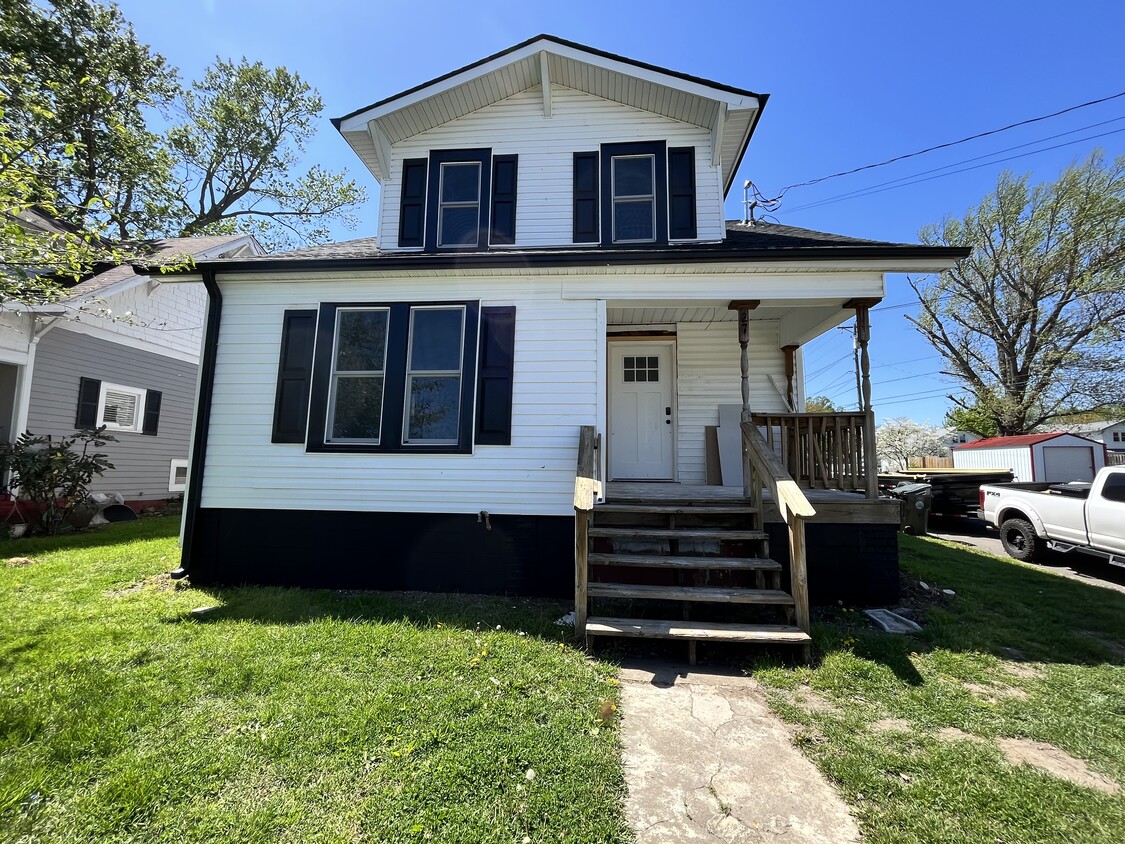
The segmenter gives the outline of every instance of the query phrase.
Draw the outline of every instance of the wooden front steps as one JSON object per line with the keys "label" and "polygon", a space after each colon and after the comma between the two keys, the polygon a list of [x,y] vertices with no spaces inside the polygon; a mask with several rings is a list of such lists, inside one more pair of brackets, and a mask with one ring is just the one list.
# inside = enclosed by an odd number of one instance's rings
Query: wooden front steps
{"label": "wooden front steps", "polygon": [[674,639],[685,639],[690,641],[713,640],[742,643],[791,644],[807,644],[811,638],[797,627],[784,625],[744,624],[730,624],[684,621],[645,620],[621,618],[592,617],[587,620],[587,635]]}
{"label": "wooden front steps", "polygon": [[579,556],[579,618],[586,623],[579,629],[588,637],[616,637],[677,639],[689,642],[689,660],[694,663],[696,642],[707,641],[765,644],[801,645],[806,650],[812,639],[794,623],[794,597],[782,588],[782,565],[769,557],[768,534],[762,530],[759,510],[745,502],[695,504],[689,500],[636,500],[597,504],[583,518],[584,543]]}

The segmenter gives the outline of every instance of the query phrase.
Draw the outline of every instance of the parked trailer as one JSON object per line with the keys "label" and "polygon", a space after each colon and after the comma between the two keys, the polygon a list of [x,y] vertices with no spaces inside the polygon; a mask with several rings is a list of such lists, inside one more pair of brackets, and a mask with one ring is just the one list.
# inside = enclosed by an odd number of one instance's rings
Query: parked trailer
{"label": "parked trailer", "polygon": [[979,489],[984,484],[1009,483],[1015,478],[1009,469],[930,469],[912,469],[879,475],[879,489],[885,493],[902,483],[925,483],[931,485],[933,495],[931,511],[945,515],[962,515],[975,514],[979,506]]}

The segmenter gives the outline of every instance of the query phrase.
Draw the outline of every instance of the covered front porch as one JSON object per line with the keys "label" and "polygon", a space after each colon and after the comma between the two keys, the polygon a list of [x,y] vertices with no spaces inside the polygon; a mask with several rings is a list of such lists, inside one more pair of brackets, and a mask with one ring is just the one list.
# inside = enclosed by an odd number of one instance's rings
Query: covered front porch
{"label": "covered front porch", "polygon": [[[649,303],[607,303],[607,420],[604,437],[593,427],[583,429],[576,483],[576,625],[585,636],[629,636],[687,639],[693,661],[696,641],[713,640],[802,645],[807,653],[810,628],[810,569],[819,581],[818,598],[827,603],[831,584],[852,604],[877,602],[897,593],[897,503],[877,498],[870,375],[868,310],[877,298],[837,301],[736,300],[660,309]],[[805,413],[800,345],[855,314],[861,406],[846,413]],[[610,615],[592,615],[594,605],[610,607]],[[675,617],[652,618],[673,609]]]}

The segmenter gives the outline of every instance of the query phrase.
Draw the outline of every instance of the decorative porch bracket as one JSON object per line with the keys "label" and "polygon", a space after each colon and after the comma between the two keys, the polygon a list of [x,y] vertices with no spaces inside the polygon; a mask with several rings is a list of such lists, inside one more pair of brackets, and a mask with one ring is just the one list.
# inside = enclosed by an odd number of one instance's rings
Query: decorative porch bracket
{"label": "decorative porch bracket", "polygon": [[756,309],[760,304],[760,300],[733,300],[728,304],[728,309],[738,311],[738,339],[741,351],[740,363],[741,373],[741,393],[742,403],[741,422],[745,423],[750,421],[749,355],[748,351],[749,335],[749,311]]}

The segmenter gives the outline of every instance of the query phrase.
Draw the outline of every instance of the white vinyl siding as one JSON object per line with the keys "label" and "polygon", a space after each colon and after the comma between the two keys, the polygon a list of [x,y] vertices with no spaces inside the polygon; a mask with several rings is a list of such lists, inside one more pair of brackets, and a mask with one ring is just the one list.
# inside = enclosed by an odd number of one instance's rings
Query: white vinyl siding
{"label": "white vinyl siding", "polygon": [[[246,280],[222,284],[223,307],[202,499],[203,507],[373,511],[396,512],[524,514],[565,516],[573,513],[573,486],[579,426],[597,424],[597,304],[594,300],[562,301],[554,284],[477,276],[471,278],[433,279],[261,282]],[[307,453],[303,445],[270,443],[283,311],[291,308],[315,308],[325,301],[433,302],[478,299],[482,305],[516,305],[516,323],[512,437],[511,446],[476,446],[472,455],[397,453],[371,454]]]}
{"label": "white vinyl siding", "polygon": [[381,189],[379,241],[383,249],[393,249],[397,244],[403,159],[428,157],[430,150],[478,147],[487,138],[493,154],[515,154],[519,155],[516,247],[558,246],[572,244],[573,152],[597,150],[602,143],[666,140],[669,147],[695,146],[696,154],[698,241],[718,241],[724,237],[720,175],[718,169],[711,166],[709,130],[560,86],[552,85],[553,113],[550,119],[543,118],[541,92],[537,87],[391,146],[391,178]]}
{"label": "white vinyl siding", "polygon": [[[683,484],[702,484],[706,482],[705,427],[718,425],[718,405],[723,404],[742,405],[740,351],[736,322],[712,323],[681,323],[677,325],[678,423],[677,451],[678,479]],[[777,346],[777,321],[752,320],[750,324],[750,399],[753,410],[763,412],[783,411],[785,407],[769,376],[784,390],[785,386],[784,354]]]}

